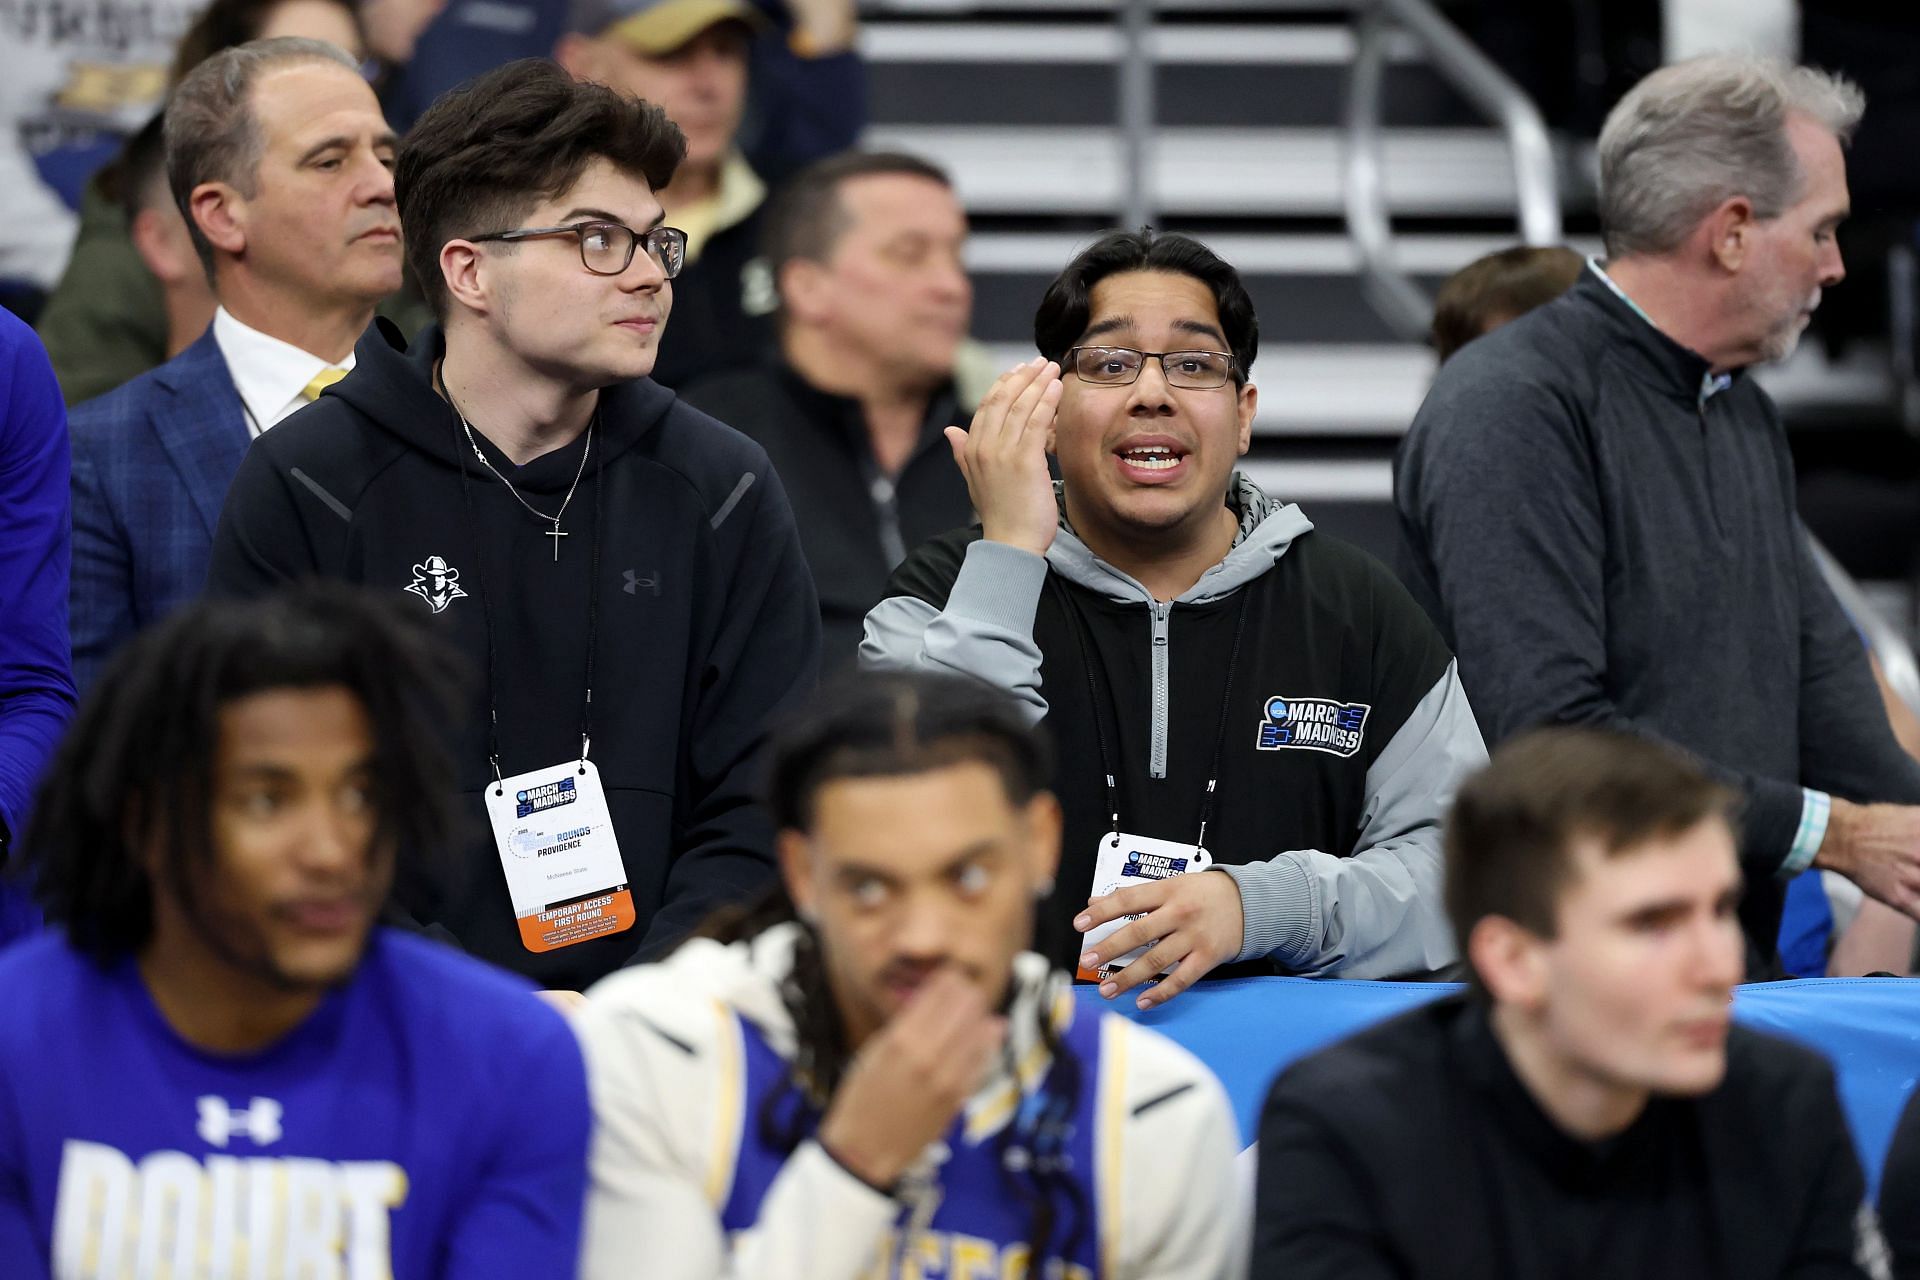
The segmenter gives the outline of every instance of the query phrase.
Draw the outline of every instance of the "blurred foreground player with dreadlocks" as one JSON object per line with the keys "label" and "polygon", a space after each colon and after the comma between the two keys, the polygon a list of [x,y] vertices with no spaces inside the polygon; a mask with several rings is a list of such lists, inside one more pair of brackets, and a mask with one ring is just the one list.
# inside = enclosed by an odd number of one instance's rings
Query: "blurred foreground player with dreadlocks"
{"label": "blurred foreground player with dreadlocks", "polygon": [[830,1280],[882,1277],[1187,1278],[1226,1276],[1243,1256],[1246,1216],[1232,1168],[1238,1139],[1223,1091],[1202,1065],[1174,1044],[1117,1016],[1076,1007],[1067,978],[1032,951],[1037,904],[1050,890],[1060,845],[1060,807],[1041,787],[1048,752],[1009,700],[977,683],[940,675],[864,675],[833,687],[777,743],[769,787],[785,893],[685,944],[660,964],[629,969],[598,984],[575,1025],[587,1050],[597,1121],[584,1249],[588,1280],[633,1276]]}

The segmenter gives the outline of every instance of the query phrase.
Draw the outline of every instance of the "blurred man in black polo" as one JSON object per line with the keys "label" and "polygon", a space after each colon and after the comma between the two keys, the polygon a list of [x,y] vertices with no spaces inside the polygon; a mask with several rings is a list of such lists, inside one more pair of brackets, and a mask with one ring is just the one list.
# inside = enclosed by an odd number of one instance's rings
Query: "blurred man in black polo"
{"label": "blurred man in black polo", "polygon": [[884,596],[888,575],[918,543],[972,520],[968,488],[941,433],[968,420],[954,387],[955,359],[970,320],[971,288],[962,260],[967,220],[944,172],[908,155],[853,152],[821,161],[798,174],[767,209],[764,242],[779,294],[780,356],[758,368],[697,383],[686,398],[766,447],[789,493],[821,602],[824,668],[850,668],[856,657],[865,615]]}

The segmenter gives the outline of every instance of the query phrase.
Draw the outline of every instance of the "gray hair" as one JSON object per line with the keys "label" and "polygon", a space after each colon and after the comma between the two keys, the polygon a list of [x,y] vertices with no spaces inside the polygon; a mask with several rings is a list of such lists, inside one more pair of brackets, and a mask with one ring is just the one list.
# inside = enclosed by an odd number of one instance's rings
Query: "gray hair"
{"label": "gray hair", "polygon": [[1731,197],[1747,196],[1760,220],[1775,218],[1798,199],[1804,179],[1785,131],[1789,115],[1803,115],[1847,144],[1865,109],[1865,96],[1858,86],[1844,77],[1758,55],[1712,54],[1667,66],[1643,78],[1609,114],[1599,138],[1600,217],[1609,256],[1673,251],[1709,212]]}
{"label": "gray hair", "polygon": [[197,225],[190,207],[192,191],[204,182],[226,182],[248,197],[253,195],[264,142],[251,101],[252,88],[265,73],[281,67],[313,63],[336,63],[359,75],[359,67],[349,55],[330,43],[303,37],[275,37],[227,48],[200,63],[179,82],[167,99],[163,129],[166,174],[170,191],[186,222],[194,246],[211,279],[215,252]]}

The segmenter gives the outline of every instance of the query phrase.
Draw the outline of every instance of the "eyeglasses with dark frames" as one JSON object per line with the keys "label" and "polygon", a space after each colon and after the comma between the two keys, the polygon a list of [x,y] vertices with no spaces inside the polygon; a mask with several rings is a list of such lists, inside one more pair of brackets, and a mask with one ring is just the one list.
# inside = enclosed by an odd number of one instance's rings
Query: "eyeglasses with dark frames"
{"label": "eyeglasses with dark frames", "polygon": [[643,243],[649,256],[669,280],[676,278],[684,265],[687,237],[681,229],[662,226],[643,232],[637,232],[622,224],[604,221],[586,221],[567,225],[515,229],[467,237],[473,242],[511,242],[570,233],[577,238],[582,264],[589,273],[608,276],[620,275],[629,267],[639,246]]}
{"label": "eyeglasses with dark frames", "polygon": [[1148,358],[1158,359],[1169,386],[1184,389],[1215,389],[1225,385],[1235,371],[1235,359],[1230,353],[1206,350],[1188,350],[1165,352],[1148,352],[1123,347],[1081,346],[1067,350],[1062,364],[1084,382],[1107,386],[1129,385],[1138,380]]}

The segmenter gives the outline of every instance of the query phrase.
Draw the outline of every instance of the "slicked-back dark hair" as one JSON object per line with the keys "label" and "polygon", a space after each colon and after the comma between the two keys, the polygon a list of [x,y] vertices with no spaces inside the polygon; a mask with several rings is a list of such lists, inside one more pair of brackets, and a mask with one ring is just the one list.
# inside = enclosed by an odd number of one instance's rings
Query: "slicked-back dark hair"
{"label": "slicked-back dark hair", "polygon": [[438,319],[445,321],[449,299],[439,265],[440,251],[449,240],[511,229],[536,205],[571,188],[595,159],[604,159],[622,171],[645,180],[656,193],[667,185],[685,156],[685,137],[659,107],[593,82],[577,80],[550,59],[524,59],[503,65],[440,96],[403,139],[396,164],[395,187],[409,266]]}
{"label": "slicked-back dark hair", "polygon": [[90,692],[52,762],[21,845],[37,898],[51,922],[64,925],[74,945],[103,959],[140,950],[154,927],[150,859],[171,890],[192,906],[198,877],[213,860],[210,809],[223,706],[250,695],[278,689],[344,688],[356,697],[370,720],[374,754],[376,847],[395,850],[397,880],[446,855],[454,825],[455,779],[450,755],[436,728],[456,712],[457,659],[394,602],[339,584],[311,583],[251,602],[202,601],[187,606],[127,644]]}
{"label": "slicked-back dark hair", "polygon": [[114,160],[100,170],[98,178],[101,193],[121,207],[129,222],[157,200],[171,204],[171,195],[165,184],[164,112],[157,114],[126,140]]}
{"label": "slicked-back dark hair", "polygon": [[1459,789],[1445,828],[1446,904],[1463,958],[1472,928],[1485,916],[1502,915],[1544,939],[1556,936],[1558,901],[1575,874],[1574,841],[1594,839],[1608,857],[1633,851],[1656,839],[1676,837],[1711,819],[1732,823],[1737,795],[1709,778],[1687,755],[1662,743],[1618,731],[1555,726],[1520,734],[1498,747],[1488,766]]}
{"label": "slicked-back dark hair", "polygon": [[[779,827],[807,830],[820,789],[837,780],[909,776],[964,763],[986,763],[998,773],[1010,804],[1024,805],[1043,789],[1053,760],[1042,731],[1030,726],[1009,695],[971,679],[938,673],[853,673],[829,683],[774,735],[767,803]],[[1083,1081],[1083,1066],[1061,1038],[1048,1000],[1038,1001],[1035,1035],[1053,1059],[1033,1107],[1025,1107],[997,1134],[1004,1191],[1029,1210],[1028,1275],[1056,1275],[1045,1260],[1070,1258],[1091,1221],[1090,1209],[1071,1176],[1063,1149]],[[768,1091],[757,1118],[763,1142],[789,1154],[819,1121],[850,1063],[850,1053],[825,970],[820,939],[811,925],[801,924],[781,997],[795,1025],[796,1051],[784,1087]],[[755,906],[717,916],[701,933],[725,941],[739,941],[796,920],[785,890],[777,890]]]}
{"label": "slicked-back dark hair", "polygon": [[1213,295],[1230,352],[1235,357],[1235,383],[1245,383],[1258,349],[1258,326],[1253,304],[1236,269],[1200,242],[1183,234],[1158,232],[1149,227],[1134,231],[1111,231],[1077,255],[1047,288],[1035,316],[1034,333],[1037,350],[1049,360],[1060,361],[1067,350],[1079,343],[1091,320],[1090,295],[1095,285],[1110,276],[1133,271],[1156,271],[1190,276],[1207,286]]}

